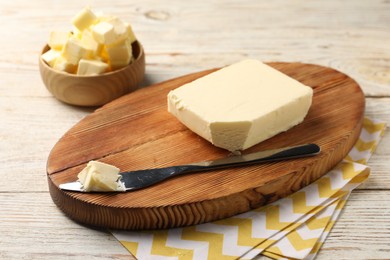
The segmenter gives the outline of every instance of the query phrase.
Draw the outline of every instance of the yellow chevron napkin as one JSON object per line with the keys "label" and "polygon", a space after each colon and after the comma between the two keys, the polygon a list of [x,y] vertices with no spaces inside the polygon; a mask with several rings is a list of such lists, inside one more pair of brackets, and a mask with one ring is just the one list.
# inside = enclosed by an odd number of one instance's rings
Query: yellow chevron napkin
{"label": "yellow chevron napkin", "polygon": [[386,127],[385,123],[365,117],[362,131],[359,139],[346,158],[333,169],[315,182],[292,194],[271,204],[225,219],[199,225],[165,230],[141,231],[112,231],[113,235],[120,241],[123,246],[139,259],[252,259],[261,254],[276,259],[314,259],[337,219],[351,192],[368,178],[370,170],[366,164],[374,151]]}

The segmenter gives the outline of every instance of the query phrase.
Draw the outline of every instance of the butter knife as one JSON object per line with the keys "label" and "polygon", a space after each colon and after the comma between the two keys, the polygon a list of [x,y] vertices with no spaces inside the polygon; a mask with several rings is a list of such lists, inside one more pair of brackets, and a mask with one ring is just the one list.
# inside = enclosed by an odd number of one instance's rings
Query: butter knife
{"label": "butter knife", "polygon": [[[187,173],[206,171],[231,167],[235,167],[256,164],[266,162],[285,160],[315,155],[320,153],[320,147],[315,144],[305,144],[296,146],[282,148],[262,151],[243,155],[235,155],[220,159],[209,161],[204,161],[183,165],[141,170],[124,172],[120,173],[121,177],[119,181],[123,183],[126,191],[131,191],[147,187],[153,185],[169,178]],[[70,191],[84,192],[79,181],[61,184],[58,187],[63,190]]]}

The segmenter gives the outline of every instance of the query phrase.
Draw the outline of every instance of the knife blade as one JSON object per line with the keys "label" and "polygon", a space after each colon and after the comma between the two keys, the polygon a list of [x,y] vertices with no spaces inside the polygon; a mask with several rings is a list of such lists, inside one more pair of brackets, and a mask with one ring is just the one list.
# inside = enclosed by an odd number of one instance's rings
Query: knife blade
{"label": "knife blade", "polygon": [[[183,165],[173,166],[161,168],[148,169],[124,172],[120,173],[121,178],[118,180],[125,187],[125,191],[132,191],[147,187],[158,183],[172,177],[188,173],[207,171],[231,167],[236,167],[260,163],[298,158],[319,154],[321,150],[317,144],[305,144],[301,145],[276,149],[268,150],[242,155],[235,155],[215,160],[205,161]],[[70,191],[85,192],[80,182],[77,181],[68,183],[60,184],[59,188],[63,190]]]}

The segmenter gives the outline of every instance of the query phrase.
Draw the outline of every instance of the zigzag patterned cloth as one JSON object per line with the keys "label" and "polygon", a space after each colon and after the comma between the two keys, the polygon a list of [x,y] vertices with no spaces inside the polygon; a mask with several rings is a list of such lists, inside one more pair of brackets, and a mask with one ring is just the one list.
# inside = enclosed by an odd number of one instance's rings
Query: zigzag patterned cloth
{"label": "zigzag patterned cloth", "polygon": [[365,118],[360,138],[346,158],[331,171],[316,181],[295,193],[266,206],[222,220],[188,227],[165,230],[143,231],[112,231],[113,235],[121,242],[123,246],[139,259],[252,259],[259,255],[263,255],[275,259],[314,259],[336,221],[351,192],[369,177],[370,170],[366,164],[373,153],[386,127],[385,123],[375,120]]}

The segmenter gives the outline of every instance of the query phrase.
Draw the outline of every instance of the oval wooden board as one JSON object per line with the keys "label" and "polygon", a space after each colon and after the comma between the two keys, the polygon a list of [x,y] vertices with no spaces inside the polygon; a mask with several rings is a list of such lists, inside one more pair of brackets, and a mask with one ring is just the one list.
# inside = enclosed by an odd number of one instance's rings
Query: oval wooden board
{"label": "oval wooden board", "polygon": [[77,175],[89,160],[98,160],[115,165],[123,171],[169,166],[219,158],[228,156],[228,152],[215,147],[189,130],[167,112],[166,95],[171,90],[215,70],[210,70],[188,75],[144,88],[122,97],[100,108],[82,120],[65,134],[52,149],[47,165],[47,170],[50,193],[54,202],[72,219],[88,225],[120,229],[158,229],[197,224],[224,218],[253,209],[281,198],[309,184],[324,174],[344,158],[359,136],[363,119],[365,103],[364,95],[356,82],[349,77],[335,70],[321,66],[298,63],[268,63],[273,67],[313,88],[314,92],[313,103],[304,122],[287,131],[244,151],[246,153],[268,149],[307,143],[316,143],[322,147],[322,153],[314,157],[199,173],[195,173],[171,179],[154,186],[132,192],[111,194],[103,193],[87,194],[63,191],[58,188],[58,184],[77,180]]}

